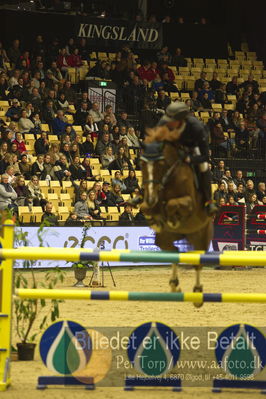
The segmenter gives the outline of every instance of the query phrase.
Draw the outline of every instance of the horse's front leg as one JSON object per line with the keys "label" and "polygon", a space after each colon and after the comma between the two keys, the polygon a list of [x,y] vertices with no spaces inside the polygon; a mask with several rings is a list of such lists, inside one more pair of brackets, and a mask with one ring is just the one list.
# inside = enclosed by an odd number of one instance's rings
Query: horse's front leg
{"label": "horse's front leg", "polygon": [[[173,242],[177,240],[182,238],[181,236],[179,237],[174,233],[163,231],[165,232],[158,233],[156,234],[156,238],[155,242],[157,246],[158,246],[163,250],[174,251],[178,251],[178,250],[173,244]],[[171,277],[169,281],[171,292],[181,292],[181,288],[179,283],[177,265],[178,264],[174,263],[172,265],[172,273]]]}

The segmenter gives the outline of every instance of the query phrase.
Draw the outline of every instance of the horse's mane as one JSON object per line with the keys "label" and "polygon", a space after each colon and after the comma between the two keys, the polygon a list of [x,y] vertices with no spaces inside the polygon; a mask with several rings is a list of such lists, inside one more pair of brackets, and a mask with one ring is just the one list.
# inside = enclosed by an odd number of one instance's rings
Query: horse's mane
{"label": "horse's mane", "polygon": [[146,130],[147,135],[144,141],[144,142],[148,144],[153,142],[156,141],[171,141],[169,142],[177,141],[179,140],[181,133],[179,130],[175,129],[171,130],[166,126],[162,126],[153,128]]}

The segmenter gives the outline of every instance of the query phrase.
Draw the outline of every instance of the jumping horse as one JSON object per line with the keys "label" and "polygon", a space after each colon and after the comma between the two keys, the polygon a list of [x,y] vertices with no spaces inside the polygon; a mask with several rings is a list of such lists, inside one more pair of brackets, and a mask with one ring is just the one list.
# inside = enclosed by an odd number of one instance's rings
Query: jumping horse
{"label": "jumping horse", "polygon": [[[202,250],[207,251],[213,234],[213,227],[212,218],[208,216],[204,209],[202,196],[197,187],[197,179],[192,165],[185,161],[188,155],[187,150],[180,145],[178,141],[180,133],[176,130],[169,130],[166,126],[148,130],[148,134],[143,144],[143,152],[141,158],[144,194],[144,198],[141,208],[149,223],[156,233],[156,244],[163,250],[169,250],[173,251],[178,250],[174,244],[175,241],[185,238],[193,246],[195,250]],[[170,280],[170,284],[172,292],[181,291],[178,278],[177,269],[177,264],[172,264],[172,276]],[[194,292],[203,292],[203,287],[200,282],[200,277],[201,267],[195,267],[196,273],[196,282],[194,288]],[[198,307],[203,304],[197,304]]]}

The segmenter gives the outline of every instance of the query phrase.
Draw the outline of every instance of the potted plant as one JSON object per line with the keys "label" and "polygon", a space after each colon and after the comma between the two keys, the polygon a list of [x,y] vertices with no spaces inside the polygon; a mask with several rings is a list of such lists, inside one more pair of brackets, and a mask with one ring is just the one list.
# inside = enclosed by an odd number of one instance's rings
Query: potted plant
{"label": "potted plant", "polygon": [[[35,340],[38,334],[48,326],[49,321],[54,322],[59,316],[59,304],[64,301],[55,299],[56,300],[47,301],[43,299],[15,299],[13,308],[15,317],[15,329],[20,341],[17,345],[18,353],[18,360],[33,360],[35,347],[36,345]],[[65,278],[65,272],[57,268],[47,272],[45,275],[45,282],[38,283],[36,280],[35,271],[33,267],[35,261],[24,261],[23,267],[29,270],[25,271],[16,271],[14,284],[16,288],[26,288],[37,289],[38,287],[42,288],[51,289],[55,288],[58,283],[62,283]],[[16,241],[26,246],[29,244],[26,233],[19,231],[16,235]],[[40,323],[38,327],[38,331],[33,333],[32,331],[35,326],[36,319],[41,316]],[[43,225],[38,230],[39,241],[42,243],[42,239]]]}

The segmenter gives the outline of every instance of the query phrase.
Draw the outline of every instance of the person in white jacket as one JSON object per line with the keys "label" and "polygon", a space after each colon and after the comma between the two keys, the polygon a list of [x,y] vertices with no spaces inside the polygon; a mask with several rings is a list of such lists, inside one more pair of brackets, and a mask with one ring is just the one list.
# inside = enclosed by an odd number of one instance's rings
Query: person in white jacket
{"label": "person in white jacket", "polygon": [[32,129],[34,128],[34,124],[33,123],[27,116],[27,112],[26,110],[22,110],[21,117],[18,124],[20,132],[23,133],[27,133]]}
{"label": "person in white jacket", "polygon": [[3,174],[1,178],[0,189],[0,210],[3,210],[7,208],[16,208],[17,206],[15,202],[16,198],[17,200],[17,195],[11,184],[8,183],[9,177],[7,174]]}
{"label": "person in white jacket", "polygon": [[128,129],[127,136],[127,143],[128,147],[133,148],[140,148],[140,142],[138,137],[137,136],[133,127],[129,127]]}

